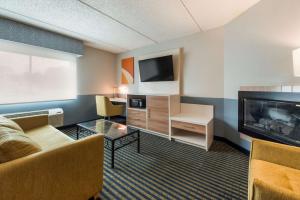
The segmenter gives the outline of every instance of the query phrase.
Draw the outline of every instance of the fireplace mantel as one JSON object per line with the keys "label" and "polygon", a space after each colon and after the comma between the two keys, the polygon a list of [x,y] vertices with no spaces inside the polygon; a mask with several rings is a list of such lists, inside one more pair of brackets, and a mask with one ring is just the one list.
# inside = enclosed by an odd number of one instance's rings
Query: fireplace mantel
{"label": "fireplace mantel", "polygon": [[283,85],[265,86],[240,86],[240,91],[264,92],[282,92],[295,93],[300,92],[300,85],[291,85],[285,84],[287,85]]}

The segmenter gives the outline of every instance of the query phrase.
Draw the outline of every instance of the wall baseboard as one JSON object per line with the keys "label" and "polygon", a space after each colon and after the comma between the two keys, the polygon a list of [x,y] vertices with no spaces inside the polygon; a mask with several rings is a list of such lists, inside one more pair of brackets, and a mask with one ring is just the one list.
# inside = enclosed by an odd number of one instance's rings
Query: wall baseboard
{"label": "wall baseboard", "polygon": [[[226,138],[224,137],[218,136],[214,136],[214,138],[216,141],[220,141],[224,142],[234,148],[248,156],[250,155],[250,152],[246,149],[232,142]],[[57,128],[59,129],[71,128],[77,125],[75,124],[71,124],[73,125],[68,125]],[[101,119],[102,118],[97,118],[93,120]],[[81,123],[80,121],[79,123]]]}
{"label": "wall baseboard", "polygon": [[224,137],[216,136],[214,136],[214,139],[218,141],[221,141],[226,143],[232,147],[247,155],[248,156],[250,155],[250,151],[236,144]]}

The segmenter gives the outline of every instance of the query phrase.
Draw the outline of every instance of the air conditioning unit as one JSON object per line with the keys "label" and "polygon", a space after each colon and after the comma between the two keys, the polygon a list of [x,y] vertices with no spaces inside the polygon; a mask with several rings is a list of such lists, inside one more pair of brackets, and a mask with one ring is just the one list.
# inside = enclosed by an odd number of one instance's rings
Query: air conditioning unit
{"label": "air conditioning unit", "polygon": [[49,109],[48,112],[49,110],[48,116],[49,124],[55,127],[59,127],[63,126],[64,120],[64,113],[62,108],[57,108],[53,109]]}
{"label": "air conditioning unit", "polygon": [[1,115],[6,117],[9,118],[25,117],[26,116],[40,115],[47,114],[48,116],[48,123],[53,126],[56,127],[58,127],[63,126],[64,120],[64,113],[62,108],[55,108],[51,109],[45,110],[40,110],[24,112],[15,113],[1,114]]}

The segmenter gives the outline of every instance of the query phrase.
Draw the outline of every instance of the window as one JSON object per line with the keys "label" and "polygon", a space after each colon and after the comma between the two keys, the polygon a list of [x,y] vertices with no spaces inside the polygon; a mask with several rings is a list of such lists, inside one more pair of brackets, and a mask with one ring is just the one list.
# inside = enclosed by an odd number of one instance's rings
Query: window
{"label": "window", "polygon": [[0,51],[0,104],[18,103],[42,101],[73,99],[76,98],[77,87],[76,84],[76,64],[75,59],[66,59],[32,55],[7,51]]}

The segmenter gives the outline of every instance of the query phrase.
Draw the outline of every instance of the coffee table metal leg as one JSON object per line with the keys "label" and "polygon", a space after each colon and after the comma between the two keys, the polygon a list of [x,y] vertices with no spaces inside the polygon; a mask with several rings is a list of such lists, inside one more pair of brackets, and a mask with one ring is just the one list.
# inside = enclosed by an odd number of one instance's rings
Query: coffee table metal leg
{"label": "coffee table metal leg", "polygon": [[111,147],[112,145],[111,154],[111,168],[114,168],[114,160],[115,146],[114,148],[115,144],[115,141],[113,141],[115,140],[111,141]]}
{"label": "coffee table metal leg", "polygon": [[140,153],[140,132],[138,129],[137,136],[138,136],[137,139],[137,152]]}

